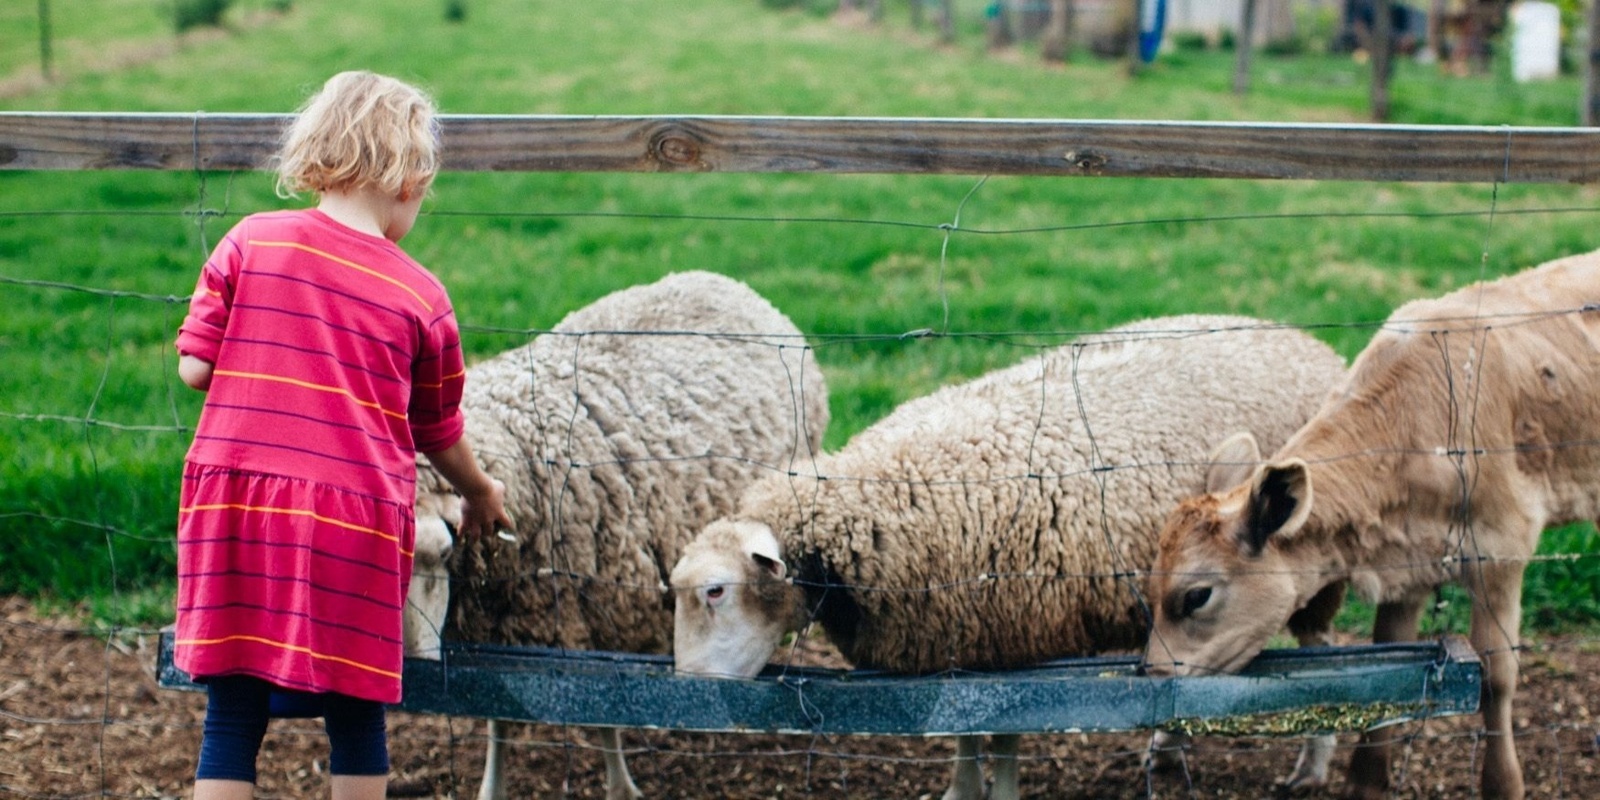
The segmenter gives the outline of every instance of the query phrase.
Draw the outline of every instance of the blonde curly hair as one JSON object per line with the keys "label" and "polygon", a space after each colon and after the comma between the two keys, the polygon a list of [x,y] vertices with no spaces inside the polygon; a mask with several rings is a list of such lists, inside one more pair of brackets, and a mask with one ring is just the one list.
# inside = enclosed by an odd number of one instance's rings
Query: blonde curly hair
{"label": "blonde curly hair", "polygon": [[296,197],[300,191],[341,192],[371,188],[397,196],[427,191],[438,170],[439,133],[434,102],[425,92],[398,79],[365,71],[347,71],[335,75],[303,105],[285,131],[272,164],[277,173],[276,191],[281,198]]}

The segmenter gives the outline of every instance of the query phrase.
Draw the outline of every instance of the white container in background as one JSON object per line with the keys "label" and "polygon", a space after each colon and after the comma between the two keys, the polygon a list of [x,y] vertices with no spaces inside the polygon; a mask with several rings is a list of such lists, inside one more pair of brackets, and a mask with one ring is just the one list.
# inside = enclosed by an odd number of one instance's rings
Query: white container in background
{"label": "white container in background", "polygon": [[1560,31],[1559,9],[1554,3],[1537,0],[1524,0],[1514,4],[1510,10],[1512,43],[1511,60],[1513,78],[1519,82],[1557,77],[1559,73]]}

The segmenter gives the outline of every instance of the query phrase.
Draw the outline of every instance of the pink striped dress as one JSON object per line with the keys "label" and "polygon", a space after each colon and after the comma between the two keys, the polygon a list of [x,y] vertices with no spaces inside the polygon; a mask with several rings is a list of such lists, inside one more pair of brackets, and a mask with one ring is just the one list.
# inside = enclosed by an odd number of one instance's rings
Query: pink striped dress
{"label": "pink striped dress", "polygon": [[333,691],[382,703],[401,699],[402,617],[414,546],[415,453],[446,450],[464,430],[459,405],[464,377],[459,333],[447,292],[438,280],[391,241],[346,228],[315,209],[254,214],[229,231],[206,263],[177,338],[177,350],[213,363],[213,378],[185,465],[178,520],[178,586],[175,664],[197,678],[227,674],[253,674],[284,688],[315,692]]}

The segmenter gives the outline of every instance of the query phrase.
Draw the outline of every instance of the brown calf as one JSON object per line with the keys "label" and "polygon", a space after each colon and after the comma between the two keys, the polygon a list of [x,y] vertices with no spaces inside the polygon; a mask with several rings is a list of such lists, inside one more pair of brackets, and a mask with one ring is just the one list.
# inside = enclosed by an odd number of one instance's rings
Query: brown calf
{"label": "brown calf", "polygon": [[[1523,572],[1544,527],[1600,516],[1600,251],[1553,261],[1515,275],[1400,307],[1377,334],[1321,410],[1264,465],[1247,465],[1233,488],[1184,500],[1166,520],[1149,589],[1156,613],[1146,658],[1153,674],[1234,672],[1254,657],[1290,617],[1341,582],[1378,603],[1374,641],[1414,640],[1424,602],[1441,582],[1459,581],[1473,597],[1470,638],[1486,667],[1482,711],[1488,741],[1482,776],[1484,797],[1523,798],[1523,782],[1512,732],[1512,699],[1516,683]],[[1352,796],[1380,797],[1389,785],[1387,734],[1372,731],[1352,758],[1349,776]]]}

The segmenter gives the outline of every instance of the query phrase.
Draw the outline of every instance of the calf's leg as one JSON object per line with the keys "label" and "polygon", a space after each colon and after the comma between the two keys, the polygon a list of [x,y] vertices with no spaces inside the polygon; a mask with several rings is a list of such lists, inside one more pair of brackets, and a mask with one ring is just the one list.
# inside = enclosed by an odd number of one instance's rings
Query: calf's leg
{"label": "calf's leg", "polygon": [[1481,707],[1486,735],[1486,749],[1482,775],[1482,796],[1491,800],[1523,800],[1525,790],[1512,727],[1513,700],[1517,681],[1521,593],[1524,562],[1509,563],[1489,562],[1470,567],[1474,600],[1471,621],[1470,639],[1482,662],[1485,677],[1482,688]]}
{"label": "calf's leg", "polygon": [[[1365,800],[1377,800],[1388,796],[1390,785],[1390,757],[1396,726],[1386,726],[1365,732],[1352,755],[1347,775],[1349,784],[1347,797]],[[1398,601],[1380,604],[1377,608],[1372,639],[1376,643],[1416,641],[1419,622],[1428,597],[1427,593],[1418,593]]]}

